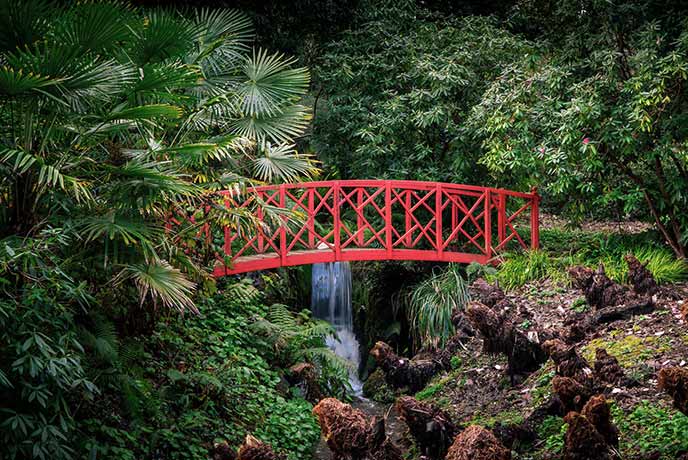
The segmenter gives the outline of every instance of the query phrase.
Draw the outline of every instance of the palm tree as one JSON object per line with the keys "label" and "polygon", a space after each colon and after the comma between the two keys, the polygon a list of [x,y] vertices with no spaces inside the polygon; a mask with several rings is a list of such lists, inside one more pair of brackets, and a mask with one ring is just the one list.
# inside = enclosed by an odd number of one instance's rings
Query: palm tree
{"label": "palm tree", "polygon": [[[253,180],[268,181],[298,180],[316,171],[309,157],[297,154],[292,141],[304,132],[310,117],[306,108],[298,103],[310,84],[307,69],[293,67],[294,60],[252,47],[253,31],[247,16],[233,10],[200,10],[187,16],[171,10],[142,10],[113,1],[75,2],[65,9],[48,0],[4,0],[0,4],[0,237],[5,248],[25,246],[27,239],[48,241],[47,235],[59,234],[44,251],[69,254],[72,267],[82,276],[119,283],[133,279],[141,299],[181,309],[194,307],[190,297],[203,270],[164,226],[173,209],[189,210],[213,202],[212,192],[227,188],[242,189]],[[224,209],[213,217],[234,222],[246,216],[228,216]],[[179,231],[196,232],[198,221]],[[14,258],[12,250],[1,253]]]}

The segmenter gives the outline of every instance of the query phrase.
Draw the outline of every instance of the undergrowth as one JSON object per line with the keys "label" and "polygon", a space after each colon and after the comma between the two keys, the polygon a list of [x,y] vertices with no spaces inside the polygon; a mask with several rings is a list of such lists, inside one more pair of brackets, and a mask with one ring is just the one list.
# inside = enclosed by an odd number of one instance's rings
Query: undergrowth
{"label": "undergrowth", "polygon": [[502,288],[509,290],[517,288],[534,281],[549,280],[555,283],[564,284],[569,282],[566,269],[577,264],[593,268],[603,264],[607,275],[612,279],[620,283],[627,283],[627,264],[623,257],[629,254],[635,255],[650,271],[659,283],[679,282],[688,279],[688,263],[675,257],[671,250],[661,245],[653,234],[625,235],[576,231],[567,231],[559,229],[542,230],[541,239],[541,250],[532,250],[505,254],[497,272],[486,275],[489,281],[497,281]]}
{"label": "undergrowth", "polygon": [[[310,319],[307,314],[292,313],[286,306],[267,307],[262,304],[262,294],[249,283],[236,283],[204,302],[200,309],[203,315],[182,318],[176,315],[160,323],[149,337],[143,338],[142,345],[126,369],[111,372],[115,377],[119,374],[128,376],[130,390],[125,392],[101,380],[103,395],[96,401],[81,408],[79,428],[81,444],[78,450],[94,458],[139,459],[143,458],[206,459],[214,443],[226,443],[233,448],[239,447],[247,432],[270,444],[293,460],[308,458],[313,444],[320,438],[319,427],[311,414],[312,406],[295,391],[284,384],[283,371],[297,359],[315,362],[326,388],[342,388],[347,378],[325,348],[324,337],[330,329]],[[257,328],[264,333],[268,329],[272,334],[257,334]]]}

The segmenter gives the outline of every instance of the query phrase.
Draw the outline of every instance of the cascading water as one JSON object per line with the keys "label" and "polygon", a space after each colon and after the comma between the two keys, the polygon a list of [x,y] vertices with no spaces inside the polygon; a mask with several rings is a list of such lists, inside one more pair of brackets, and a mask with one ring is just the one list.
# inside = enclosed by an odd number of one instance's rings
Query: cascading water
{"label": "cascading water", "polygon": [[349,262],[335,262],[331,263],[314,264],[312,268],[312,302],[311,309],[315,317],[330,322],[336,331],[336,337],[328,337],[327,342],[329,348],[333,350],[335,354],[351,362],[352,366],[349,375],[349,382],[355,394],[360,396],[362,392],[362,384],[358,376],[360,360],[359,344],[356,338],[353,328],[353,318],[351,296],[351,271]]}

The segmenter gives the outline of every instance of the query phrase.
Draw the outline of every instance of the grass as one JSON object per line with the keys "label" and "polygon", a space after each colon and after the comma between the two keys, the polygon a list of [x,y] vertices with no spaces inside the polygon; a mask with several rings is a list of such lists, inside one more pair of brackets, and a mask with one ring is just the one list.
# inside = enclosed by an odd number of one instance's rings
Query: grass
{"label": "grass", "polygon": [[505,260],[500,266],[496,274],[488,276],[488,281],[497,281],[502,289],[511,290],[522,286],[529,282],[547,279],[555,281],[565,281],[566,277],[565,270],[565,265],[557,258],[551,256],[548,252],[540,250],[531,250],[520,253],[505,254]]}
{"label": "grass", "polygon": [[644,263],[659,283],[670,283],[688,280],[688,263],[675,257],[672,251],[661,244],[654,234],[622,235],[597,232],[569,231],[558,229],[543,230],[541,237],[541,250],[533,250],[504,254],[504,260],[496,273],[487,274],[488,281],[497,281],[505,290],[512,290],[534,281],[550,280],[558,284],[565,284],[569,282],[566,268],[575,265],[582,265],[594,268],[602,263],[608,276],[619,283],[627,283],[627,265],[624,258],[627,254],[633,254]]}
{"label": "grass", "polygon": [[440,346],[454,333],[454,327],[451,321],[452,312],[456,309],[462,309],[469,299],[468,286],[460,271],[460,266],[456,264],[450,264],[446,269],[421,282],[410,291],[408,303],[408,314],[412,330],[417,342],[423,346],[435,347]]}

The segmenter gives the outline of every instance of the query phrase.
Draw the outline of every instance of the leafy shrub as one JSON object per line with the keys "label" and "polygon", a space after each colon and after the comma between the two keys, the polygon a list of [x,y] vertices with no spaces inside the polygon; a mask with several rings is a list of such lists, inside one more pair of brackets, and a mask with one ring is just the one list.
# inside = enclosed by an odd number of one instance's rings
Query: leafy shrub
{"label": "leafy shrub", "polygon": [[[184,318],[170,317],[158,325],[151,336],[142,338],[143,348],[138,354],[140,373],[124,368],[123,373],[131,373],[131,385],[137,389],[125,397],[132,400],[128,405],[142,409],[129,413],[118,404],[125,399],[120,387],[107,387],[104,397],[82,407],[83,419],[79,421],[80,450],[98,456],[136,459],[149,457],[203,460],[208,457],[208,446],[217,441],[225,441],[236,449],[249,431],[295,460],[305,457],[319,437],[319,429],[311,413],[312,405],[282,387],[282,351],[260,342],[252,325],[269,315],[270,309],[262,304],[263,295],[248,282],[231,282],[228,286],[201,306],[202,316]],[[280,335],[280,347],[292,349],[292,340],[303,349],[323,343],[321,335],[313,332],[313,323],[309,318],[286,311],[279,313],[296,318],[290,326],[290,334]],[[124,420],[129,426],[127,430],[120,429]]]}

